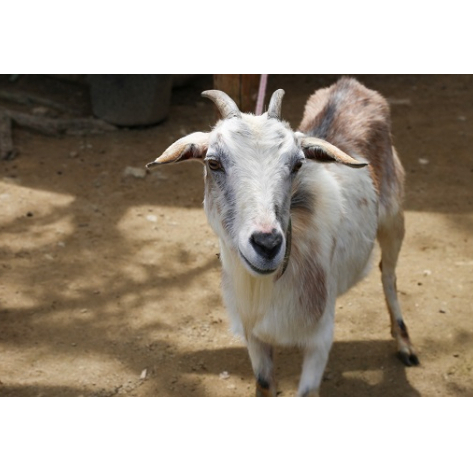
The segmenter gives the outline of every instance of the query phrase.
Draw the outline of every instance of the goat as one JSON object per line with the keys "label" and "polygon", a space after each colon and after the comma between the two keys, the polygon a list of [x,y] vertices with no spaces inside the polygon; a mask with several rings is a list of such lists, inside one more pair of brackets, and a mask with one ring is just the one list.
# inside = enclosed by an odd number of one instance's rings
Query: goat
{"label": "goat", "polygon": [[269,396],[277,394],[273,362],[273,346],[298,346],[304,353],[298,396],[317,395],[333,341],[336,298],[367,275],[376,236],[380,244],[382,283],[391,321],[391,334],[396,340],[401,360],[408,366],[419,364],[404,322],[397,296],[395,270],[404,234],[404,219],[402,205],[404,170],[391,141],[389,105],[380,94],[367,88],[354,79],[344,77],[330,87],[316,91],[308,100],[299,130],[295,132],[281,118],[282,88],[273,93],[266,113],[258,116],[241,112],[233,100],[223,92],[214,89],[201,94],[214,102],[222,116],[210,133],[196,132],[179,139],[148,167],[194,159],[203,163],[205,187],[204,209],[210,225],[219,238],[222,269],[222,290],[233,332],[245,339],[256,381],[256,395]]}

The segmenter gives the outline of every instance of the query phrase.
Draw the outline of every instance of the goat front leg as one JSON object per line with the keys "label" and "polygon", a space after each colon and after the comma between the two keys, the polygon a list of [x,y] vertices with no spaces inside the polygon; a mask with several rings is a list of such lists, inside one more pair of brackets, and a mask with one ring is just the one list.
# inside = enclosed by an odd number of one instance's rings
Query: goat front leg
{"label": "goat front leg", "polygon": [[318,330],[310,345],[305,348],[303,361],[302,372],[298,390],[298,396],[309,397],[319,396],[319,390],[323,375],[328,359],[330,350],[333,342],[334,320],[335,304],[333,304],[320,320]]}
{"label": "goat front leg", "polygon": [[247,338],[247,345],[248,351],[256,381],[256,397],[265,397],[276,396],[276,385],[274,376],[273,350],[272,346],[263,342],[253,335],[249,335]]}

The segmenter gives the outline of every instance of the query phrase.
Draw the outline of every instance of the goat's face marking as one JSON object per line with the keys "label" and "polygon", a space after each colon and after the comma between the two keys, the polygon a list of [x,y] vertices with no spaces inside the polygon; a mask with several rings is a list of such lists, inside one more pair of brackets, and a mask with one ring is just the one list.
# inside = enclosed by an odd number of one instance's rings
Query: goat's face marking
{"label": "goat's face marking", "polygon": [[209,146],[204,160],[205,167],[206,194],[204,204],[211,225],[221,239],[240,256],[246,268],[254,275],[267,275],[275,272],[283,262],[287,242],[286,237],[289,224],[291,195],[294,178],[305,160],[304,156],[294,134],[286,124],[280,121],[263,116],[242,115],[241,118],[220,121],[209,136]]}

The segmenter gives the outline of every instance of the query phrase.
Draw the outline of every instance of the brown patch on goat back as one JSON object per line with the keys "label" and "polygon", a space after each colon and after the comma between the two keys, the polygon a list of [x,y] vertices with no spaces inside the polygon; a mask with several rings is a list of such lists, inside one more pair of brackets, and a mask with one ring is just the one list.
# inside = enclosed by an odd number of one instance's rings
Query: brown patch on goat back
{"label": "brown patch on goat back", "polygon": [[310,96],[305,105],[303,117],[298,129],[306,133],[310,130],[316,126],[316,121],[324,109],[328,100],[330,94],[333,88],[333,86],[321,89],[318,89],[314,94]]}
{"label": "brown patch on goat back", "polygon": [[321,138],[336,146],[351,156],[364,158],[369,161],[372,180],[380,198],[381,204],[388,208],[393,199],[400,200],[402,194],[403,170],[392,146],[390,112],[389,105],[384,97],[376,91],[370,90],[354,79],[344,77],[330,87],[316,91],[307,101],[303,118],[299,126],[299,130],[310,136]]}

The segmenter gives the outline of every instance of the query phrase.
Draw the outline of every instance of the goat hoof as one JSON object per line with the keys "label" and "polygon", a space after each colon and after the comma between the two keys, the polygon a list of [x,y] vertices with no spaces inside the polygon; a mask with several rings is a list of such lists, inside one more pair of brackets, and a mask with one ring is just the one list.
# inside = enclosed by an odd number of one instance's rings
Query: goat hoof
{"label": "goat hoof", "polygon": [[273,384],[266,381],[262,379],[258,379],[257,383],[256,384],[256,394],[255,392],[256,397],[273,397],[277,395],[275,387]]}
{"label": "goat hoof", "polygon": [[405,366],[417,366],[421,363],[420,362],[416,354],[403,352],[399,351],[401,352],[398,352],[398,356]]}

